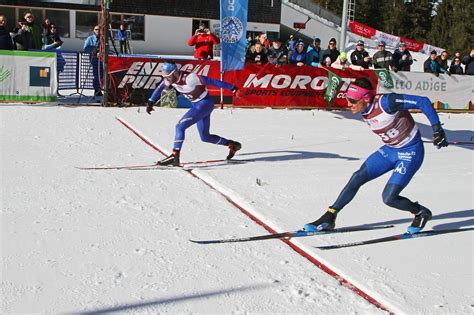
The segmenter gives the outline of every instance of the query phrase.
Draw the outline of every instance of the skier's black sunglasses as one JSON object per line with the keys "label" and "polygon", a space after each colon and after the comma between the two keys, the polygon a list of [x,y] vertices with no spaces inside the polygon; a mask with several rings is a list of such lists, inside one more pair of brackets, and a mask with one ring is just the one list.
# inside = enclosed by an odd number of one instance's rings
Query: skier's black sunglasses
{"label": "skier's black sunglasses", "polygon": [[346,99],[349,103],[354,104],[355,104],[359,101],[361,100],[359,99],[360,100],[356,100],[352,98],[347,98],[346,96]]}

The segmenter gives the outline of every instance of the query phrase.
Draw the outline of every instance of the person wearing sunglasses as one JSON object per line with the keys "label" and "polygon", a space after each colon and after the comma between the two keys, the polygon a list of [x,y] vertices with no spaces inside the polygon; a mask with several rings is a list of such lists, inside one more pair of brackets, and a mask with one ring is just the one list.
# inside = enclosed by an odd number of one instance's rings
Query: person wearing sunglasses
{"label": "person wearing sunglasses", "polygon": [[30,33],[31,33],[33,41],[33,46],[30,48],[39,50],[41,49],[43,44],[42,41],[42,32],[41,27],[36,24],[34,16],[30,11],[26,11],[24,15],[25,25],[26,25],[25,30]]}
{"label": "person wearing sunglasses", "polygon": [[93,29],[93,34],[88,37],[85,42],[83,48],[83,52],[90,54],[90,62],[92,67],[93,81],[94,92],[94,96],[98,97],[103,95],[101,91],[101,78],[103,78],[103,63],[99,61],[98,54],[99,54],[100,38],[100,27],[96,24]]}
{"label": "person wearing sunglasses", "polygon": [[407,233],[414,234],[420,232],[433,215],[428,208],[399,194],[406,187],[422,164],[424,156],[424,148],[420,133],[411,114],[408,110],[413,109],[421,110],[429,120],[433,130],[433,143],[438,149],[448,146],[447,138],[440,122],[438,115],[427,97],[394,93],[377,96],[371,82],[366,78],[359,78],[350,84],[346,93],[348,105],[353,114],[361,113],[364,120],[372,131],[382,139],[384,145],[367,158],[360,168],[352,176],[335,201],[319,219],[305,225],[303,229],[310,232],[334,229],[337,215],[354,197],[362,185],[390,171],[393,171],[382,193],[383,202],[388,206],[411,213],[414,217],[412,223],[407,229]]}
{"label": "person wearing sunglasses", "polygon": [[181,118],[176,126],[176,131],[172,154],[156,164],[160,165],[179,166],[180,160],[180,153],[185,137],[185,130],[196,123],[202,141],[219,145],[227,146],[229,149],[229,153],[226,159],[230,160],[241,147],[240,143],[214,134],[210,134],[210,117],[214,107],[214,102],[207,89],[208,85],[230,90],[237,96],[238,88],[228,83],[222,81],[199,75],[193,72],[180,71],[175,63],[170,61],[163,64],[162,69],[162,73],[163,79],[161,83],[154,91],[148,101],[146,111],[150,116],[154,106],[158,101],[164,89],[174,88],[178,92],[190,100],[193,105],[191,109]]}

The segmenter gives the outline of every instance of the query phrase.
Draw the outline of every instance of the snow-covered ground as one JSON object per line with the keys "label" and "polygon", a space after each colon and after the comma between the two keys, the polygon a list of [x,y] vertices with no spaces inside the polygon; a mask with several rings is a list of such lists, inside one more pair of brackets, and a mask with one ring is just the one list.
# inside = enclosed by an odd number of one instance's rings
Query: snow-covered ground
{"label": "snow-covered ground", "polygon": [[[347,112],[252,109],[214,110],[211,131],[243,143],[238,159],[254,159],[249,163],[201,165],[189,173],[181,169],[84,171],[76,168],[82,166],[147,164],[163,157],[114,118],[118,115],[160,147],[170,149],[174,134],[174,126],[185,110],[159,108],[150,116],[136,108],[73,107],[48,104],[35,106],[5,105],[0,106],[1,172],[1,314],[36,313],[48,314],[110,312],[151,314],[224,313],[247,314],[379,314],[384,312],[345,286],[282,241],[274,240],[235,244],[201,245],[191,243],[188,239],[207,239],[259,235],[268,232],[244,214],[218,191],[277,231],[294,230],[319,217],[334,200],[353,172],[381,143],[365,124]],[[473,231],[327,251],[317,250],[314,246],[350,242],[403,233],[412,220],[411,216],[382,204],[381,193],[389,174],[365,185],[338,217],[338,226],[395,224],[391,229],[318,236],[291,240],[293,244],[391,311],[402,314],[473,314]],[[424,164],[403,194],[430,207],[435,215],[426,229],[465,228],[474,226],[473,147],[452,146],[439,150],[427,143]],[[227,155],[226,148],[200,142],[196,129],[192,127],[188,132],[182,155],[182,161],[221,159]],[[450,141],[473,141],[474,116],[470,114],[440,114]],[[421,114],[415,114],[423,135],[432,138],[427,119]]]}

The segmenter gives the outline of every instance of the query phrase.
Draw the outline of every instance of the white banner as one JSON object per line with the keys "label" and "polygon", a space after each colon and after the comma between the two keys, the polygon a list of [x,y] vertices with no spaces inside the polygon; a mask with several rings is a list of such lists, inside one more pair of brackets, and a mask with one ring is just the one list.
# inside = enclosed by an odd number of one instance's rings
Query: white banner
{"label": "white banner", "polygon": [[388,89],[379,84],[377,89],[377,93],[391,93],[391,92],[424,96],[429,97],[437,109],[469,109],[469,105],[474,103],[474,76],[462,75],[452,75],[440,74],[438,78],[434,74],[411,72],[390,72],[394,83],[394,89]]}
{"label": "white banner", "polygon": [[57,61],[55,52],[39,52],[17,51],[0,50],[0,101],[27,101],[31,102],[56,101],[57,97]]}

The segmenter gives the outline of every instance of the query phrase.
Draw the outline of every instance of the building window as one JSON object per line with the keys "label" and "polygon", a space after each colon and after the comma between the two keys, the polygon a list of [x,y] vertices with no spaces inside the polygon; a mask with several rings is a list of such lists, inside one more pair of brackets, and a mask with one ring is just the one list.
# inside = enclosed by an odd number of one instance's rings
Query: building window
{"label": "building window", "polygon": [[45,10],[45,18],[49,19],[51,23],[54,23],[57,27],[59,36],[63,38],[68,38],[70,37],[70,33],[69,24],[70,24],[69,11],[51,10]]}
{"label": "building window", "polygon": [[75,37],[78,38],[86,38],[93,33],[93,27],[98,24],[99,17],[98,13],[92,12],[88,12],[76,11],[76,33]]}
{"label": "building window", "polygon": [[18,20],[16,17],[15,8],[13,7],[6,7],[0,6],[0,10],[1,14],[5,16],[7,20],[6,28],[4,28],[8,31],[10,31],[17,26],[18,22]]}
{"label": "building window", "polygon": [[144,32],[145,34],[145,29],[144,25],[145,17],[141,15],[127,15],[115,13],[111,15],[111,23],[113,31],[114,37],[117,38],[117,33],[119,29],[121,24],[124,23],[126,27],[126,31],[127,29],[131,35],[131,40],[138,40],[142,41],[145,39]]}

